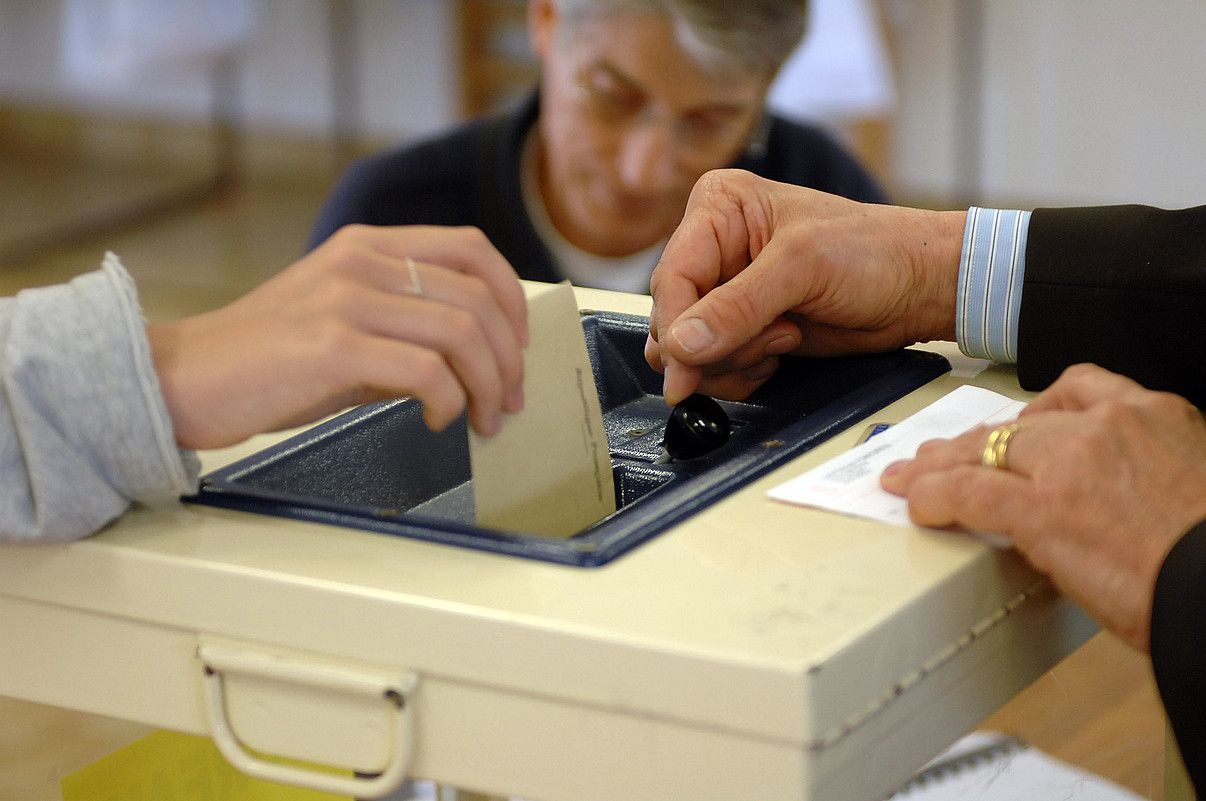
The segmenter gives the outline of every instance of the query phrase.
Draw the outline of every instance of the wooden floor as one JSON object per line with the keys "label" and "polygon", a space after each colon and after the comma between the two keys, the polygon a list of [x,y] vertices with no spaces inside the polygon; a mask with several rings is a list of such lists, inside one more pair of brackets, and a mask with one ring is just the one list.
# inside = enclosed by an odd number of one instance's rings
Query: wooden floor
{"label": "wooden floor", "polygon": [[[245,184],[222,196],[195,202],[182,213],[149,216],[136,225],[0,263],[0,294],[10,294],[21,288],[63,281],[96,267],[104,250],[118,252],[138,282],[145,312],[151,320],[175,317],[218,306],[257,284],[301,254],[306,234],[328,185],[322,181],[270,184]],[[1101,634],[984,723],[986,727],[1015,734],[1059,758],[1116,781],[1147,798],[1162,799],[1163,721],[1148,662],[1112,637]],[[58,800],[57,779],[143,732],[141,727],[0,699],[0,798],[9,801]],[[138,202],[172,187],[158,176],[118,175],[71,179],[61,171],[37,164],[0,161],[0,227],[10,219],[26,240],[42,227],[66,226],[75,214],[94,214],[98,197],[109,203]],[[196,176],[180,176],[177,183],[186,184]],[[0,254],[7,242],[0,235]]]}

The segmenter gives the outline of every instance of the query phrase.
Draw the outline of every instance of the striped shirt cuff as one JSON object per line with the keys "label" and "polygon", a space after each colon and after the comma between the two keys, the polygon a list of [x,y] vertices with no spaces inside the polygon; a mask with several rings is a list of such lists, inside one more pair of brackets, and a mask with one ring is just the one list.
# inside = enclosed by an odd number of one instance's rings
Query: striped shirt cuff
{"label": "striped shirt cuff", "polygon": [[956,308],[956,338],[962,352],[973,357],[990,359],[999,363],[1017,363],[1017,335],[1025,262],[1026,240],[1031,213],[1027,211],[986,209],[971,207],[967,216],[958,279],[958,300]]}

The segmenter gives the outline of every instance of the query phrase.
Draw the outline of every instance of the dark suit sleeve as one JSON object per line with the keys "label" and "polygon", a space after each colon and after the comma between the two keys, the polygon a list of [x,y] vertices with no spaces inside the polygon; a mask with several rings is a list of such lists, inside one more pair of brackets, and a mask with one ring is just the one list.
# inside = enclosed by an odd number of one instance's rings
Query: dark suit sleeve
{"label": "dark suit sleeve", "polygon": [[1177,392],[1201,407],[1206,405],[1206,300],[1206,207],[1169,211],[1140,205],[1073,209],[1037,209],[1033,214],[1029,226],[1018,340],[1018,369],[1020,382],[1027,389],[1045,389],[1068,365],[1089,361],[1128,376],[1150,388]]}
{"label": "dark suit sleeve", "polygon": [[1151,621],[1151,655],[1157,684],[1175,736],[1198,797],[1206,799],[1206,623],[1206,520],[1188,532],[1170,551],[1157,578]]}

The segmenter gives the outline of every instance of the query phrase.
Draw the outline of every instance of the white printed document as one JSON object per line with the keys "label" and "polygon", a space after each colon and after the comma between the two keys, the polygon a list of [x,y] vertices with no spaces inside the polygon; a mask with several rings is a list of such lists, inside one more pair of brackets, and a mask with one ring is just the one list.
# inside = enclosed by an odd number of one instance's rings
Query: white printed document
{"label": "white printed document", "polygon": [[982,388],[966,385],[958,388],[910,417],[825,463],[771,490],[769,496],[777,500],[900,525],[910,525],[906,500],[882,490],[879,483],[880,474],[892,462],[912,458],[921,443],[934,438],[952,438],[978,425],[1004,423],[1014,418],[1027,404]]}
{"label": "white printed document", "polygon": [[1142,797],[1108,780],[1061,761],[1012,737],[991,732],[977,731],[965,737],[921,770],[907,786],[887,801],[1012,801],[1142,801]]}

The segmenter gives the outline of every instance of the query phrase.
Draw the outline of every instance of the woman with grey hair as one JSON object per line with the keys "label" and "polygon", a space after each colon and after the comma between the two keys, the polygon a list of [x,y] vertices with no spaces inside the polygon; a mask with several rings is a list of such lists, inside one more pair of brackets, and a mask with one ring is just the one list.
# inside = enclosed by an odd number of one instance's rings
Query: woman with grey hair
{"label": "woman with grey hair", "polygon": [[565,21],[571,24],[622,11],[642,11],[663,14],[672,20],[676,41],[700,63],[745,70],[753,74],[774,75],[799,44],[805,33],[808,11],[807,0],[745,0],[737,4],[728,0],[559,0],[557,4]]}
{"label": "woman with grey hair", "polygon": [[517,109],[461,127],[430,140],[374,156],[351,167],[328,200],[312,233],[312,247],[346,223],[392,224],[409,223],[478,226],[524,278],[644,293],[663,245],[681,217],[693,184],[706,171],[731,165],[777,181],[819,189],[867,202],[883,202],[886,196],[866,171],[822,130],[782,119],[765,110],[766,96],[775,74],[803,36],[808,9],[800,0],[530,0],[528,16],[530,39],[540,62],[540,85]]}

